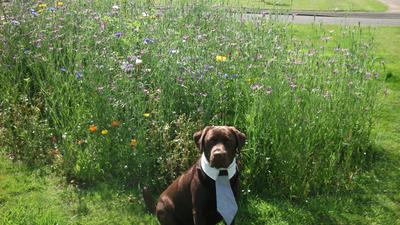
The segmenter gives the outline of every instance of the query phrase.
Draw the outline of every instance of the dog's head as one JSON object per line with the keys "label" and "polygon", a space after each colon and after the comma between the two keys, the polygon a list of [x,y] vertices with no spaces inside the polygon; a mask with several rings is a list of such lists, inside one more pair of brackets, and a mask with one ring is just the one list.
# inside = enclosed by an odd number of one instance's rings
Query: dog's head
{"label": "dog's head", "polygon": [[246,138],[244,134],[239,131],[234,127],[228,126],[207,126],[203,130],[196,132],[193,136],[195,142],[200,151],[204,153],[207,159],[211,166],[218,169],[221,168],[227,168],[231,164],[235,157],[236,153],[238,153],[243,146]]}

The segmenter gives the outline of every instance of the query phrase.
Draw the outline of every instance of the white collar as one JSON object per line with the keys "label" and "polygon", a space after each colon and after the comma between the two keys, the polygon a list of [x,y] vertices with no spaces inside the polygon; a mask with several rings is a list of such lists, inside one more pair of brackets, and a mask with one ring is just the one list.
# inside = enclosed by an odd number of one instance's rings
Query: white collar
{"label": "white collar", "polygon": [[229,179],[230,179],[235,175],[236,171],[236,158],[234,158],[232,162],[229,166],[228,168],[221,168],[219,169],[212,167],[211,166],[207,160],[204,153],[203,153],[201,157],[201,166],[202,170],[206,173],[207,176],[214,180],[216,180],[219,174],[219,171],[222,170],[227,170]]}

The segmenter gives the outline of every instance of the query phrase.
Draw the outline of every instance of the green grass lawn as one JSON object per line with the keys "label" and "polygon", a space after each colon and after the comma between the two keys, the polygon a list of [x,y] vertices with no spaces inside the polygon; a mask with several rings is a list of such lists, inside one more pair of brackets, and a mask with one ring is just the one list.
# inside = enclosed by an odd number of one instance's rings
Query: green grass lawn
{"label": "green grass lawn", "polygon": [[[352,192],[312,197],[302,202],[295,202],[279,199],[265,199],[259,196],[248,197],[242,202],[237,224],[400,224],[400,90],[400,64],[397,57],[400,52],[400,27],[391,28],[376,28],[376,55],[386,61],[386,70],[384,75],[387,96],[382,94],[379,109],[379,113],[373,134],[378,152],[376,162],[364,173],[356,177],[356,188]],[[0,224],[152,224],[156,224],[155,218],[145,213],[140,195],[133,189],[129,191],[117,186],[99,185],[89,189],[80,189],[72,184],[65,184],[65,180],[52,172],[49,172],[50,168],[31,170],[18,163],[11,163],[6,157],[0,156]],[[304,38],[313,38],[309,33],[310,26],[296,26],[295,31]],[[333,25],[327,29],[336,29]]]}
{"label": "green grass lawn", "polygon": [[60,177],[43,169],[32,170],[19,163],[12,163],[2,155],[0,158],[0,224],[139,224],[155,224],[155,218],[146,214],[137,193],[123,191],[115,187],[111,187],[107,185],[99,185],[90,189],[83,190],[78,188],[72,184],[65,184],[65,181]]}
{"label": "green grass lawn", "polygon": [[[236,7],[268,9],[276,7],[278,8],[298,10],[328,10],[361,11],[386,11],[388,6],[376,0],[339,0],[335,1],[325,0],[263,0],[214,0],[208,2],[213,2],[217,5],[219,4],[231,6]],[[166,4],[170,4],[171,0],[156,0],[157,3]]]}

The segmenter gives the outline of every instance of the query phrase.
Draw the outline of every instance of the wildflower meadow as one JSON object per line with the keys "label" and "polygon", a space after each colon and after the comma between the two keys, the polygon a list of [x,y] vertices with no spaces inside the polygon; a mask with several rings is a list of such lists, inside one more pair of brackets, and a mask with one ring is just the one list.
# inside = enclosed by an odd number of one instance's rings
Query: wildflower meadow
{"label": "wildflower meadow", "polygon": [[0,26],[0,126],[0,143],[2,151],[14,160],[21,160],[30,166],[48,165],[68,180],[87,186],[103,182],[115,182],[126,188],[148,185],[159,192],[192,164],[200,154],[192,139],[193,133],[208,125],[234,125],[246,134],[247,142],[239,157],[242,162],[243,195],[266,195],[300,199],[312,195],[351,189],[353,181],[374,158],[371,134],[380,86],[377,80],[383,65],[371,52],[374,42],[368,28],[354,27],[343,27],[333,30],[317,25],[312,26],[317,40],[299,38],[291,24],[276,19],[273,14],[246,20],[240,11],[230,12],[221,7],[215,8],[202,1],[191,4],[178,4],[173,7],[160,9],[151,2],[122,0],[118,1],[26,1],[18,0],[4,10],[4,18]]}

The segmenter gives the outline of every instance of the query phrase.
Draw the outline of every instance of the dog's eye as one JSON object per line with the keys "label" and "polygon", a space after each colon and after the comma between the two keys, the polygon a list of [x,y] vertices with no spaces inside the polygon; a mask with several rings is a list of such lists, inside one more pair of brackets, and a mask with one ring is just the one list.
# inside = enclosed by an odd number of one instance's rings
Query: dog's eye
{"label": "dog's eye", "polygon": [[210,145],[212,145],[215,144],[217,142],[215,138],[210,139],[207,143]]}
{"label": "dog's eye", "polygon": [[232,146],[236,144],[233,142],[231,141],[233,140],[224,140],[223,144],[224,142],[224,145],[228,146]]}

